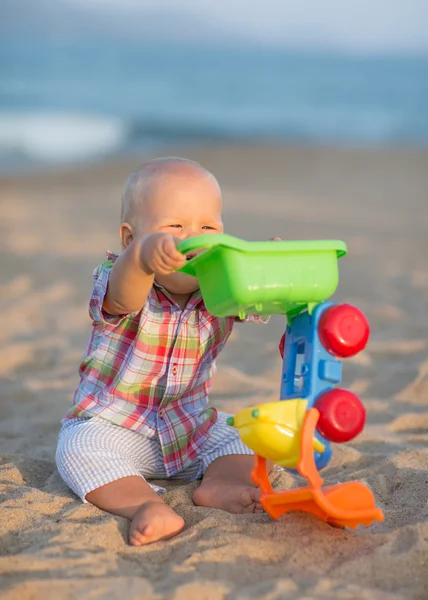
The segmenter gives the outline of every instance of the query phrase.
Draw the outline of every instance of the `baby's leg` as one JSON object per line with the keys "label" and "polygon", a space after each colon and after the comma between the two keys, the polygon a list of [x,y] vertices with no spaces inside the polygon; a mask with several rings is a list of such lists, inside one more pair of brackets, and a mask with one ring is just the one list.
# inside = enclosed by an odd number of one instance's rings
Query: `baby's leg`
{"label": "baby's leg", "polygon": [[[105,511],[127,518],[131,521],[129,540],[132,545],[143,545],[174,536],[184,528],[184,520],[167,506],[144,479],[137,468],[135,458],[142,455],[142,444],[150,445],[150,441],[136,433],[111,424],[98,418],[91,419],[77,419],[65,424],[60,433],[56,456],[59,473],[70,488],[84,501],[88,501]],[[146,459],[150,462],[150,454],[148,450]]]}
{"label": "baby's leg", "polygon": [[[220,413],[218,421],[210,430],[211,438],[205,446],[202,458],[206,468],[201,484],[194,492],[193,499],[196,505],[222,509],[232,513],[264,512],[260,502],[261,491],[256,487],[251,478],[251,473],[254,467],[254,456],[252,451],[240,440],[238,432],[227,425],[226,420],[227,415]],[[268,469],[272,468],[269,463]]]}

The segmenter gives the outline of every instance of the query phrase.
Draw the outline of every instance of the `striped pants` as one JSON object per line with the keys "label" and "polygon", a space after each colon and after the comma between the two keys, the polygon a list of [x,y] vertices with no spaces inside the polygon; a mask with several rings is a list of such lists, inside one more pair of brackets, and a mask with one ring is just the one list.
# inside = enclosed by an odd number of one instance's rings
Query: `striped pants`
{"label": "striped pants", "polygon": [[[145,479],[165,479],[187,481],[200,479],[210,464],[219,457],[230,455],[252,455],[253,453],[240,439],[237,431],[226,424],[227,414],[219,412],[217,422],[211,427],[209,436],[197,460],[184,470],[169,478],[166,473],[159,438],[147,438],[136,432],[120,427],[98,417],[86,419],[78,418],[65,421],[60,431],[56,454],[56,462],[59,473],[67,485],[86,503],[85,496],[90,492],[104,485],[127,476],[139,476]],[[164,493],[165,489],[150,483],[155,492]]]}

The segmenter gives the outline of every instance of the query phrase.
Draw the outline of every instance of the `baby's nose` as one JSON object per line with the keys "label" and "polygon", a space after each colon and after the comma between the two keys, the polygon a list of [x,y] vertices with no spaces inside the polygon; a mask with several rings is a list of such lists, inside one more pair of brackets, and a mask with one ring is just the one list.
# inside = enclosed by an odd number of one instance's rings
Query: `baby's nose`
{"label": "baby's nose", "polygon": [[186,239],[189,238],[194,237],[198,235],[200,235],[199,231],[195,230],[191,228],[187,231],[186,232]]}

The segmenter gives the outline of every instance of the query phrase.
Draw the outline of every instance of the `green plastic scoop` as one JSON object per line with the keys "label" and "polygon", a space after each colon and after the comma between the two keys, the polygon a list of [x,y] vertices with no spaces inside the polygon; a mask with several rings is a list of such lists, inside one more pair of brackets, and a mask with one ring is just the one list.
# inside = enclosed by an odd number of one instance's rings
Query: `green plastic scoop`
{"label": "green plastic scoop", "polygon": [[197,277],[206,307],[210,313],[216,316],[238,316],[242,318],[249,314],[294,314],[310,305],[327,300],[336,290],[338,283],[338,258],[346,254],[347,248],[344,242],[332,240],[310,241],[245,241],[226,234],[214,234],[193,237],[182,241],[178,246],[178,250],[186,255],[194,251],[204,250],[186,262],[180,271]]}

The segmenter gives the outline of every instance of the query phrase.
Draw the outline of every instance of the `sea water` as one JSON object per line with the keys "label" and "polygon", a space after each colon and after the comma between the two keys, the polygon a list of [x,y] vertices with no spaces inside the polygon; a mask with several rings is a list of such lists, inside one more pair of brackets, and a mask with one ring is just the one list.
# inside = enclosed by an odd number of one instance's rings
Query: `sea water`
{"label": "sea water", "polygon": [[138,153],[166,146],[198,142],[220,141],[363,145],[428,145],[428,57],[325,54],[253,47],[233,47],[155,43],[104,39],[55,40],[33,39],[27,41],[4,38],[0,44],[0,171],[37,165],[63,164]]}

